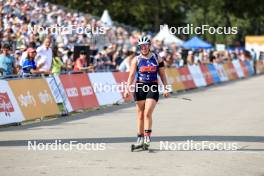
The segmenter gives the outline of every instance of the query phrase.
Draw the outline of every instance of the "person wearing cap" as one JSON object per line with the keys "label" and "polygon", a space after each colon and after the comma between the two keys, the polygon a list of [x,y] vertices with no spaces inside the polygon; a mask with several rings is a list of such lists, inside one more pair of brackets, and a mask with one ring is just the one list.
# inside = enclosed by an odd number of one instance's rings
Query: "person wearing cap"
{"label": "person wearing cap", "polygon": [[0,69],[3,76],[7,76],[9,75],[16,74],[16,72],[15,65],[16,61],[14,57],[10,55],[10,49],[11,49],[9,44],[4,44],[2,48],[2,54],[0,56]]}
{"label": "person wearing cap", "polygon": [[131,67],[127,83],[128,89],[125,90],[124,96],[128,97],[130,93],[130,87],[134,81],[136,74],[136,82],[135,87],[134,98],[136,102],[137,110],[137,125],[138,131],[137,129],[138,136],[136,144],[131,146],[133,149],[133,146],[141,146],[145,148],[149,147],[151,139],[150,138],[152,130],[152,114],[154,110],[159,98],[158,75],[159,75],[163,84],[165,88],[163,93],[164,97],[169,97],[169,89],[166,77],[165,75],[164,62],[156,53],[150,51],[151,43],[150,39],[146,36],[141,36],[138,42],[138,46],[140,50],[140,55],[136,56],[132,61]]}
{"label": "person wearing cap", "polygon": [[32,74],[42,73],[37,69],[37,68],[34,60],[36,56],[36,50],[33,48],[28,48],[27,51],[27,56],[24,62],[23,61],[22,70],[22,74],[25,76]]}

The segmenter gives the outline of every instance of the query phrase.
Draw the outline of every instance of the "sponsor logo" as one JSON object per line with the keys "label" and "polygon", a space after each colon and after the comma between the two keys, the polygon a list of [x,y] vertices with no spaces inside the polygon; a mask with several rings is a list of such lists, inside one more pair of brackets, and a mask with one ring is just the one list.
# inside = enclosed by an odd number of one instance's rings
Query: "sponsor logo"
{"label": "sponsor logo", "polygon": [[35,98],[31,95],[29,91],[27,91],[26,95],[21,94],[21,95],[18,96],[18,99],[21,105],[21,106],[25,107],[32,106],[36,106],[36,102]]}
{"label": "sponsor logo", "polygon": [[6,92],[4,93],[0,93],[0,113],[2,113],[2,111],[5,115],[6,116],[10,117],[10,112],[14,112],[14,108],[7,93]]}
{"label": "sponsor logo", "polygon": [[93,90],[91,86],[85,86],[87,87],[82,87],[80,88],[82,96],[88,96],[93,94]]}
{"label": "sponsor logo", "polygon": [[48,94],[47,90],[45,90],[42,92],[43,91],[39,92],[38,96],[40,100],[40,102],[44,104],[51,103],[52,105],[52,97]]}
{"label": "sponsor logo", "polygon": [[156,72],[157,68],[157,66],[144,66],[140,67],[140,72]]}
{"label": "sponsor logo", "polygon": [[68,97],[78,97],[79,95],[78,96],[78,92],[77,88],[73,87],[74,88],[67,88],[66,91]]}

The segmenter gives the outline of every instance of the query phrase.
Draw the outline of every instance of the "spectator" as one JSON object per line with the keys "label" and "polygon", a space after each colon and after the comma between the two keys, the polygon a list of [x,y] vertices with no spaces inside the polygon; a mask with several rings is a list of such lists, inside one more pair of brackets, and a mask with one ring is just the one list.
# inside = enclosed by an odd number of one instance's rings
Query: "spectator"
{"label": "spectator", "polygon": [[95,56],[94,65],[95,66],[95,70],[101,72],[105,72],[112,71],[113,69],[113,65],[110,59],[105,52],[102,51],[100,52]]}
{"label": "spectator", "polygon": [[80,57],[75,61],[74,67],[74,71],[92,71],[92,67],[90,65],[88,68],[87,58],[87,54],[86,52],[82,50],[80,53]]}
{"label": "spectator", "polygon": [[66,56],[65,56],[63,60],[65,65],[66,65],[66,70],[72,70],[74,66],[73,52],[72,51],[68,51]]}
{"label": "spectator", "polygon": [[15,65],[16,61],[14,57],[10,55],[10,45],[8,44],[4,44],[2,48],[2,54],[0,56],[0,68],[3,76],[6,76],[11,75],[16,73]]}
{"label": "spectator", "polygon": [[119,71],[124,72],[129,72],[130,70],[131,65],[132,61],[136,54],[136,49],[134,46],[129,53],[128,54],[128,55],[123,61],[118,68]]}
{"label": "spectator", "polygon": [[53,53],[52,68],[52,74],[56,75],[60,74],[63,68],[65,68],[65,65],[62,60],[59,52],[57,47],[54,47],[53,49]]}
{"label": "spectator", "polygon": [[48,37],[44,39],[43,45],[37,48],[37,53],[36,62],[37,68],[40,70],[38,71],[46,72],[44,73],[49,74],[51,69],[52,63],[52,49],[50,47],[51,43],[51,39],[52,38]]}
{"label": "spectator", "polygon": [[43,73],[37,69],[36,65],[34,60],[36,56],[36,50],[33,48],[28,48],[27,51],[27,56],[24,62],[23,61],[22,72],[23,76],[27,76],[32,74]]}
{"label": "spectator", "polygon": [[16,50],[15,53],[15,58],[16,72],[19,73],[21,69],[20,62],[21,58],[21,54],[22,54],[20,50]]}

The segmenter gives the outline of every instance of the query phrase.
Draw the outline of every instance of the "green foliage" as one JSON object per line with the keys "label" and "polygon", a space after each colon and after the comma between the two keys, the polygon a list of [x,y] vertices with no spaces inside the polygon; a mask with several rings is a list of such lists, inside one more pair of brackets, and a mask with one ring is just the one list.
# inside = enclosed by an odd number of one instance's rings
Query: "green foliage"
{"label": "green foliage", "polygon": [[60,0],[49,0],[50,2],[63,5],[69,8],[76,9],[76,10],[89,13],[95,16],[101,16],[104,9],[108,9],[113,20],[126,24],[137,27],[142,30],[147,30],[157,32],[160,24],[167,24],[170,26],[184,26],[187,24],[192,24],[195,26],[199,26],[206,24],[216,27],[221,26],[231,27],[233,26],[238,27],[238,34],[234,35],[217,35],[205,34],[201,36],[211,42],[218,43],[233,44],[237,42],[242,43],[246,35],[260,35],[264,33],[264,0],[253,0],[249,1],[241,0],[168,0],[114,0],[111,1],[107,0],[70,0],[66,1]]}

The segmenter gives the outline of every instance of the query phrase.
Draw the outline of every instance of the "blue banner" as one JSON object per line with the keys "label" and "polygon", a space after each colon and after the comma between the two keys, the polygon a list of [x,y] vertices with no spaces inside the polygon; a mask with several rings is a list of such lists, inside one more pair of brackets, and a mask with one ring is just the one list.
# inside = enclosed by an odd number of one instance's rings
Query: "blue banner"
{"label": "blue banner", "polygon": [[207,64],[207,66],[209,70],[213,77],[214,83],[220,83],[221,81],[216,69],[215,68],[213,64]]}
{"label": "blue banner", "polygon": [[248,70],[248,72],[250,76],[254,75],[254,71],[253,64],[249,61],[247,60],[244,62]]}

